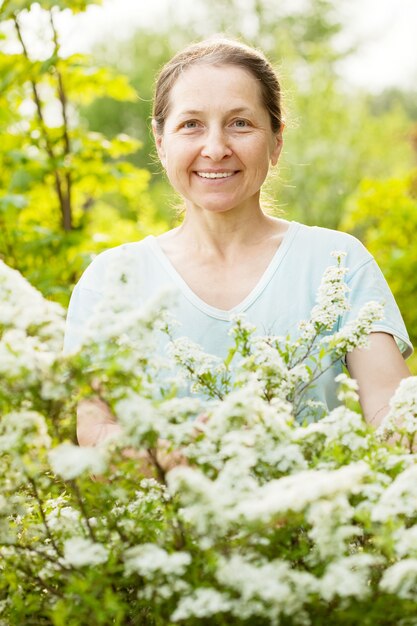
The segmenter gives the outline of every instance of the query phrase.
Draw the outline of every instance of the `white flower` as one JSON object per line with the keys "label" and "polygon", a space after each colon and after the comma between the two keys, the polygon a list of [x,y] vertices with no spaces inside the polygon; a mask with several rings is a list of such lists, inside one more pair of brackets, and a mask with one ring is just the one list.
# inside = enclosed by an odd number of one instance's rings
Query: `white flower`
{"label": "white flower", "polygon": [[220,558],[216,576],[219,583],[232,590],[238,597],[232,604],[232,613],[242,619],[248,619],[253,616],[265,616],[274,624],[278,624],[280,615],[293,615],[299,613],[310,594],[316,591],[316,579],[309,573],[296,570],[291,563],[279,559],[275,559],[269,562],[253,562],[247,557],[236,554],[228,558]]}
{"label": "white flower", "polygon": [[49,460],[53,472],[67,480],[73,479],[85,472],[90,472],[94,474],[100,474],[104,472],[106,468],[106,451],[101,447],[81,447],[68,443],[64,443],[52,449],[49,453]]}
{"label": "white flower", "polygon": [[345,373],[342,373],[335,377],[335,382],[339,384],[339,389],[337,395],[338,400],[341,402],[350,401],[356,402],[359,400],[358,389],[359,391],[359,386],[356,380],[351,378]]}
{"label": "white flower", "polygon": [[384,592],[394,594],[404,599],[415,600],[417,592],[417,558],[409,558],[401,561],[388,568],[384,573],[380,582],[380,589]]}
{"label": "white flower", "polygon": [[212,481],[200,471],[189,467],[176,467],[168,473],[167,478],[169,491],[178,495],[182,505],[181,513],[184,519],[195,527],[196,532],[200,535],[205,535],[214,531],[218,534],[224,534],[230,523],[233,509],[244,493],[248,491],[252,492],[257,486],[255,479],[250,476],[247,465],[251,466],[253,459],[247,455],[231,461],[227,461],[216,479]]}
{"label": "white flower", "polygon": [[299,324],[299,328],[302,338],[307,341],[311,341],[315,336],[317,332],[317,327],[321,327],[328,330],[332,330],[338,319],[345,311],[349,310],[349,305],[347,301],[346,294],[350,290],[344,280],[344,278],[348,271],[348,268],[342,267],[341,262],[345,254],[341,252],[335,252],[331,254],[337,259],[338,265],[326,268],[319,287],[316,298],[316,303],[311,312],[310,320],[307,322],[304,321]]}
{"label": "white flower", "polygon": [[[93,308],[93,312],[83,330],[82,341],[84,347],[93,344],[95,348],[94,358],[97,363],[98,357],[106,362],[109,358],[117,362],[118,367],[142,378],[144,362],[157,360],[165,368],[166,363],[162,356],[156,354],[157,350],[164,338],[161,330],[171,326],[169,310],[172,306],[175,299],[176,290],[171,288],[161,290],[154,296],[145,301],[141,296],[140,277],[135,256],[128,246],[120,246],[112,258],[112,262],[107,264],[104,276],[101,296]],[[105,262],[106,252],[100,255]]]}
{"label": "white flower", "polygon": [[193,617],[203,619],[229,611],[231,607],[231,602],[227,596],[214,589],[201,587],[194,590],[191,595],[186,595],[181,598],[174,612],[171,616],[171,620],[175,622],[188,619]]}
{"label": "white flower", "polygon": [[371,517],[373,521],[384,521],[390,518],[400,515],[404,515],[414,517],[416,514],[417,490],[417,465],[412,465],[399,474],[387,489],[383,493],[380,499],[373,507],[371,511]]}
{"label": "white flower", "polygon": [[365,423],[361,415],[347,408],[341,406],[334,409],[325,417],[319,421],[298,429],[294,432],[294,439],[297,441],[315,442],[319,436],[322,437],[327,445],[336,444],[344,445],[352,450],[368,449],[369,445],[369,439],[365,431],[366,427]]}
{"label": "white flower", "polygon": [[44,416],[35,411],[23,411],[15,411],[2,416],[0,422],[0,451],[10,452],[15,449],[24,444],[34,448],[49,447],[52,442],[48,434],[46,422]]}
{"label": "white flower", "polygon": [[165,550],[151,543],[146,543],[130,548],[125,552],[125,571],[127,575],[135,572],[146,578],[153,578],[158,575],[173,576],[180,576],[184,574],[188,566],[191,562],[191,557],[189,553],[178,551],[170,554]]}
{"label": "white flower", "polygon": [[163,435],[166,428],[167,422],[163,415],[154,405],[152,401],[147,399],[132,391],[128,391],[125,397],[114,405],[114,411],[127,437],[135,443],[140,444],[144,436],[148,433],[160,433]]}
{"label": "white flower", "polygon": [[291,511],[302,511],[309,505],[322,498],[330,498],[345,493],[356,492],[364,478],[370,472],[366,463],[362,461],[333,471],[319,470],[307,470],[277,480],[273,480],[261,487],[251,496],[242,500],[236,507],[236,513],[247,520],[262,520],[267,521],[273,516]]}
{"label": "white flower", "polygon": [[66,540],[64,544],[64,560],[66,564],[77,568],[87,566],[92,566],[101,564],[107,561],[108,557],[108,550],[101,544],[93,542],[92,540],[79,537],[73,537],[73,538]]}
{"label": "white flower", "polygon": [[78,510],[70,506],[68,506],[64,498],[59,497],[54,500],[48,500],[45,504],[45,509],[51,507],[51,509],[47,512],[46,517],[50,530],[58,531],[62,535],[72,536],[76,527],[82,528],[82,515]]}
{"label": "white flower", "polygon": [[314,551],[311,555],[311,561],[320,561],[337,557],[342,557],[346,550],[346,543],[354,537],[362,534],[361,529],[356,526],[349,524],[355,512],[354,508],[350,505],[346,496],[342,494],[331,500],[326,499],[320,500],[312,504],[307,514],[307,521],[311,524],[311,528],[308,532],[309,537],[314,541]]}
{"label": "white flower", "polygon": [[267,389],[268,396],[278,397],[284,401],[293,394],[296,387],[308,381],[310,377],[309,370],[305,363],[299,363],[292,367],[286,363],[281,353],[280,338],[272,337],[257,336],[252,339],[251,346],[251,353],[240,361],[236,379],[242,387],[248,384],[253,384],[252,380],[259,380],[262,384],[258,396]]}
{"label": "white flower", "polygon": [[401,557],[408,556],[413,556],[417,558],[417,526],[415,525],[409,528],[401,528],[395,533],[394,540],[395,540],[394,547],[396,554]]}
{"label": "white flower", "polygon": [[224,363],[219,357],[207,353],[196,343],[191,340],[187,337],[180,337],[168,344],[166,348],[168,354],[183,371],[186,377],[193,382],[192,392],[207,392],[211,389],[215,389],[215,379],[221,377],[226,371]]}
{"label": "white flower", "polygon": [[338,331],[332,335],[323,337],[320,341],[320,345],[327,349],[334,350],[339,354],[343,355],[347,352],[349,352],[356,348],[367,348],[369,345],[369,338],[374,322],[383,319],[384,315],[384,307],[380,302],[370,301],[361,308],[356,319],[347,323]]}
{"label": "white flower", "polygon": [[333,251],[329,254],[339,262],[337,263],[341,263],[341,262],[347,255],[348,254],[344,251],[340,251]]}
{"label": "white flower", "polygon": [[58,350],[62,348],[65,314],[63,308],[58,304],[47,300],[17,271],[7,266],[4,262],[0,261],[0,328],[17,329],[26,333],[30,329],[36,329],[37,334],[52,348]]}
{"label": "white flower", "polygon": [[320,591],[321,595],[326,602],[333,600],[337,596],[342,598],[351,597],[362,599],[370,594],[371,589],[368,583],[371,568],[381,562],[381,558],[373,555],[363,553],[345,557],[333,562],[327,567],[324,575],[320,580]]}
{"label": "white flower", "polygon": [[233,335],[236,331],[236,327],[250,334],[256,331],[256,326],[249,322],[246,318],[245,314],[241,313],[233,313],[229,315],[229,320],[234,326],[229,330],[229,334]]}
{"label": "white flower", "polygon": [[205,429],[207,438],[218,441],[222,441],[224,436],[232,430],[240,430],[258,425],[266,431],[286,440],[291,429],[289,424],[293,421],[290,403],[278,399],[268,402],[262,398],[263,383],[251,375],[248,379],[246,384],[234,390],[226,396],[224,400],[214,405]]}
{"label": "white flower", "polygon": [[390,409],[377,431],[383,435],[387,431],[394,431],[398,430],[405,431],[408,435],[413,436],[417,434],[417,376],[411,376],[401,380],[400,384],[389,402]]}
{"label": "white flower", "polygon": [[14,385],[21,383],[24,388],[43,380],[44,376],[46,376],[52,365],[57,358],[57,353],[49,347],[47,342],[43,340],[41,336],[28,336],[24,330],[17,328],[12,328],[5,331],[0,339],[0,376],[12,381]]}

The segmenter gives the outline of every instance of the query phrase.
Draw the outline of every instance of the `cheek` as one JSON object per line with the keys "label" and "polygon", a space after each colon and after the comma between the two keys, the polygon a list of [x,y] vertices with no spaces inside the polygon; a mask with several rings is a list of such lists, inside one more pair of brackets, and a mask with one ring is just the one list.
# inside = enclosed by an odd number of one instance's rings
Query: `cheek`
{"label": "cheek", "polygon": [[182,170],[192,163],[192,159],[195,158],[196,150],[195,146],[190,141],[185,141],[181,142],[176,142],[171,144],[167,144],[166,149],[166,155],[167,167],[170,167],[172,171],[179,173],[184,171]]}

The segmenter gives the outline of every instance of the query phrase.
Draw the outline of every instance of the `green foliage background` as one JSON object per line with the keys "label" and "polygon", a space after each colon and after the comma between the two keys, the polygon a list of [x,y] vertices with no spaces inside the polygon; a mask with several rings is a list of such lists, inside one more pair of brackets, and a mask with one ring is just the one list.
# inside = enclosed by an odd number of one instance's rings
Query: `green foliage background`
{"label": "green foliage background", "polygon": [[345,28],[340,16],[344,1],[308,0],[302,10],[263,0],[242,4],[241,0],[193,0],[185,22],[173,4],[156,28],[142,28],[130,40],[102,42],[91,55],[63,55],[56,17],[63,11],[78,13],[97,3],[86,0],[49,0],[41,3],[45,21],[43,45],[49,51],[41,58],[32,51],[34,37],[26,14],[35,12],[30,0],[3,0],[0,4],[1,33],[0,52],[0,258],[23,274],[47,296],[67,305],[71,289],[94,254],[103,249],[170,228],[177,220],[173,206],[176,201],[155,158],[150,130],[151,100],[155,73],[174,52],[191,41],[220,31],[262,48],[276,66],[282,78],[286,116],[285,147],[277,174],[268,181],[267,204],[289,219],[350,231],[363,240],[377,259],[399,303],[413,341],[417,340],[416,281],[417,255],[412,245],[417,226],[416,195],[417,112],[414,94],[392,89],[376,95],[345,86],[338,65],[352,50],[339,50],[334,40]]}

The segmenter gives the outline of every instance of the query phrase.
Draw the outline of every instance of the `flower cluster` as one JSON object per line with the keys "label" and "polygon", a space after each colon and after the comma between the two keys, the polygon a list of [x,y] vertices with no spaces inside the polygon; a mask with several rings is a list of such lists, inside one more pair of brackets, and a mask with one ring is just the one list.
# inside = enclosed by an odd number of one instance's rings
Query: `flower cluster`
{"label": "flower cluster", "polygon": [[[165,356],[160,346],[171,338],[170,298],[167,294],[138,310],[132,305],[137,284],[126,251],[122,251],[83,339],[82,349],[68,356],[61,354],[63,312],[45,300],[18,274],[0,263],[0,294],[5,305],[0,314],[0,624],[89,624],[126,624],[149,626],[211,624],[217,626],[255,624],[262,626],[296,626],[363,623],[385,625],[415,623],[417,608],[417,467],[414,446],[417,429],[417,378],[403,380],[391,402],[389,414],[375,433],[358,412],[357,384],[343,373],[336,378],[340,406],[330,410],[305,394],[327,368],[355,347],[364,345],[373,323],[381,314],[379,304],[366,306],[352,325],[338,329],[338,321],[348,307],[342,253],[335,253],[336,263],[326,271],[311,318],[302,323],[296,338],[262,336],[241,316],[233,320],[231,335],[234,343],[224,361],[205,353],[185,338],[172,341]],[[75,403],[97,396],[121,430],[94,447],[79,447],[76,442]],[[301,407],[314,419],[302,420]]]}

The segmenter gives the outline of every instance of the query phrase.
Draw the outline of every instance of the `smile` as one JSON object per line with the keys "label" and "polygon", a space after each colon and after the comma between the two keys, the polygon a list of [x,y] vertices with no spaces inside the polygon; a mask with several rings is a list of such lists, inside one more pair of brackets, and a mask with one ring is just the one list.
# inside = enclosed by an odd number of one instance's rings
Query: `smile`
{"label": "smile", "polygon": [[234,175],[237,172],[232,172],[228,171],[230,172],[195,172],[199,177],[209,179],[213,179],[228,178]]}

